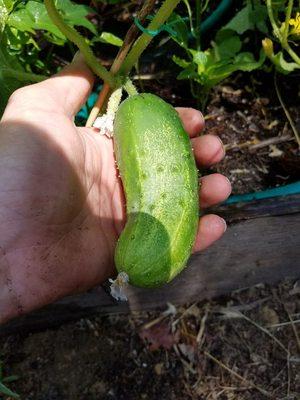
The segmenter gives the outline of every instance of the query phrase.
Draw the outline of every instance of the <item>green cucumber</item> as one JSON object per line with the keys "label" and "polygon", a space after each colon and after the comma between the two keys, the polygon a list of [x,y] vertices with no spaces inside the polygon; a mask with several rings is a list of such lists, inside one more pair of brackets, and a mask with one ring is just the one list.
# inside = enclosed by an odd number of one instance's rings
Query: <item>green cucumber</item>
{"label": "green cucumber", "polygon": [[141,287],[156,287],[170,281],[185,267],[194,243],[198,224],[198,174],[189,138],[183,127],[177,112],[172,106],[155,95],[144,93],[131,96],[121,103],[116,113],[114,123],[114,140],[115,154],[126,197],[127,223],[117,243],[115,254],[115,264],[119,272],[124,272],[128,275],[130,284]]}

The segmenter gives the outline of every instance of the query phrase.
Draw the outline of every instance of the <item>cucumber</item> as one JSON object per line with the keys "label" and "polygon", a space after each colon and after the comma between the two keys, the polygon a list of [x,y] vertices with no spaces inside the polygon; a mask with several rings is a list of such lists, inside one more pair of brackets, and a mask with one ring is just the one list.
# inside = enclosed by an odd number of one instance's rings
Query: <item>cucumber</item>
{"label": "cucumber", "polygon": [[116,159],[125,192],[127,220],[125,227],[119,238],[115,253],[115,262],[117,270],[128,275],[130,284],[141,287],[157,287],[171,280],[185,267],[194,243],[198,224],[198,174],[189,138],[176,111],[172,106],[153,94],[143,93],[128,97],[119,107],[116,113],[114,123],[114,145]]}

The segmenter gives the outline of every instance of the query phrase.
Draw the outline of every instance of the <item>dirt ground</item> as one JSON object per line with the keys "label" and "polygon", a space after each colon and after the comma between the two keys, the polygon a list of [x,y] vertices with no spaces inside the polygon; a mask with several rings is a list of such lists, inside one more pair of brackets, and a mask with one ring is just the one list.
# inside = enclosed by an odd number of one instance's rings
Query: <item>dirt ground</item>
{"label": "dirt ground", "polygon": [[[284,282],[274,287],[263,285],[235,292],[228,296],[213,301],[191,304],[177,308],[170,305],[166,312],[148,312],[130,315],[97,316],[61,326],[57,329],[27,335],[17,334],[0,339],[0,358],[4,367],[4,376],[17,375],[19,379],[7,385],[25,400],[230,400],[257,400],[269,398],[279,400],[300,400],[300,281],[294,282]],[[299,151],[292,132],[275,91],[272,74],[260,72],[256,74],[236,74],[233,78],[214,89],[210,96],[209,104],[205,113],[206,123],[205,133],[218,134],[222,139],[227,151],[226,160],[203,173],[221,172],[228,176],[233,186],[233,194],[252,192],[296,181],[300,175]],[[190,97],[188,83],[175,81],[175,74],[169,79],[155,79],[156,71],[151,69],[140,72],[154,75],[154,79],[142,81],[141,89],[155,93],[177,106],[196,106],[195,100]],[[300,130],[299,79],[279,76],[278,82],[279,89],[296,126]],[[164,65],[158,64],[163,71]]]}
{"label": "dirt ground", "polygon": [[300,281],[283,283],[273,288],[263,285],[236,292],[225,298],[178,308],[170,306],[167,312],[142,313],[131,315],[98,316],[62,326],[58,329],[23,336],[19,334],[0,340],[1,357],[4,362],[4,375],[16,374],[20,378],[9,386],[25,400],[134,400],[183,399],[258,400],[267,398],[293,400],[300,399]]}
{"label": "dirt ground", "polygon": [[[300,400],[300,282],[285,282],[276,287],[260,286],[234,293],[230,296],[205,303],[188,305],[175,309],[171,307],[167,315],[158,312],[115,316],[99,316],[62,326],[58,329],[27,335],[15,335],[0,340],[0,359],[4,364],[4,376],[17,375],[19,379],[8,386],[20,394],[21,400],[159,400],[190,400],[258,400],[267,398],[285,400]],[[250,79],[237,75],[236,79],[216,88],[212,94],[206,115],[206,133],[219,134],[227,148],[227,156],[221,164],[203,172],[208,173],[217,171],[226,174],[232,182],[234,194],[255,191],[294,181],[299,179],[299,154],[292,132],[274,94],[274,86],[262,86],[263,74],[249,90]],[[287,78],[283,82],[288,106],[298,128],[300,117],[296,94],[300,88]],[[193,101],[184,98],[182,86],[172,92],[169,85],[165,90],[151,82],[151,90],[177,105],[194,105]]]}
{"label": "dirt ground", "polygon": [[[234,293],[230,296],[205,303],[188,305],[176,309],[172,308],[165,314],[157,312],[131,315],[99,316],[62,326],[58,329],[27,335],[15,335],[0,340],[0,359],[4,364],[4,376],[17,375],[19,380],[7,385],[19,394],[22,400],[159,400],[190,400],[256,400],[265,399],[300,400],[300,282],[285,282],[276,287],[260,286]],[[217,171],[226,174],[232,182],[234,194],[255,191],[294,181],[299,179],[299,154],[292,132],[274,94],[274,87],[270,85],[266,93],[262,85],[263,75],[255,82],[254,89],[249,89],[250,81],[238,75],[235,80],[218,87],[213,91],[207,111],[205,133],[220,135],[227,149],[227,156],[221,164],[203,172],[208,173]],[[300,89],[290,80],[285,78],[284,82],[287,104],[298,128],[300,119],[298,101],[294,96]],[[177,105],[194,105],[193,101],[183,97],[182,87],[178,86],[178,94],[171,93],[169,85],[164,91],[151,82],[151,90]]]}

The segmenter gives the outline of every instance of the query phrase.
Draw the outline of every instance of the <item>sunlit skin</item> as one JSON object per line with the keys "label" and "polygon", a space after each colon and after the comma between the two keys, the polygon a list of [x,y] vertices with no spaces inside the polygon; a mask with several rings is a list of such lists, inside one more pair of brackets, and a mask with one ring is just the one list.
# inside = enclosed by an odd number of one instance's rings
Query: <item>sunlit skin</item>
{"label": "sunlit skin", "polygon": [[[113,259],[116,242],[125,222],[125,202],[121,184],[116,171],[113,149],[113,141],[92,128],[75,127],[74,116],[86,100],[93,86],[94,77],[79,55],[75,60],[59,74],[43,82],[20,89],[12,95],[0,125],[0,323],[50,303],[69,294],[83,291],[102,282],[115,273]],[[190,108],[177,108],[178,112],[191,139],[196,161],[200,168],[217,163],[224,157],[223,146],[217,137],[210,135],[198,136],[204,127],[204,121],[200,112]],[[201,208],[212,206],[224,200],[230,195],[231,187],[227,178],[219,174],[213,174],[202,178],[199,200]],[[200,221],[193,251],[202,251],[222,236],[226,229],[225,220],[215,215],[205,215]]]}

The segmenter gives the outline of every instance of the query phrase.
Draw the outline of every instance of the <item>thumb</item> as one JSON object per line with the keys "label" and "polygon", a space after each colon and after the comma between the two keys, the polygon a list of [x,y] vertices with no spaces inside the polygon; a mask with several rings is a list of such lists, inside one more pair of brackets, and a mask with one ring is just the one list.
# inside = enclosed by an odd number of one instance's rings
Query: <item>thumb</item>
{"label": "thumb", "polygon": [[65,67],[57,74],[38,84],[50,92],[55,101],[57,101],[58,107],[60,106],[66,114],[73,117],[85,103],[93,87],[95,77],[93,73],[89,68],[85,62],[82,54],[78,51],[69,65]]}

